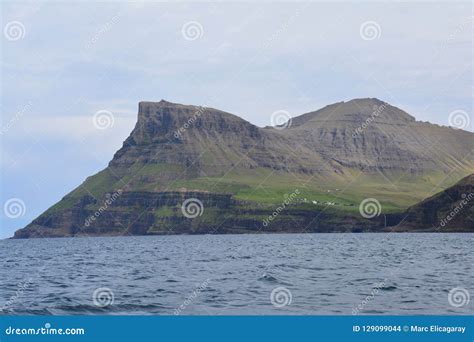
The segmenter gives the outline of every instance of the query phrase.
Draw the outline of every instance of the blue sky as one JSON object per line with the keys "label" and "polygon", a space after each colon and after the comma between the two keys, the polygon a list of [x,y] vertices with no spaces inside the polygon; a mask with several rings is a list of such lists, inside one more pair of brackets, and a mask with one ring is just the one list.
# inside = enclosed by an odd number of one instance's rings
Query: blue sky
{"label": "blue sky", "polygon": [[[472,131],[472,101],[473,97],[472,62],[473,11],[471,2],[409,3],[320,2],[308,3],[222,3],[90,2],[2,2],[1,73],[1,187],[0,238],[11,236],[15,230],[24,226],[89,176],[104,168],[134,126],[138,101],[165,99],[172,102],[210,106],[234,113],[259,126],[269,125],[271,113],[283,109],[295,116],[338,101],[361,97],[377,97],[407,111],[418,119],[444,125],[449,125],[449,114],[457,110],[465,111],[471,120],[465,128]],[[102,109],[113,114],[113,126],[98,130],[93,121],[94,114]],[[20,199],[19,214],[6,213],[3,206],[11,199]]]}

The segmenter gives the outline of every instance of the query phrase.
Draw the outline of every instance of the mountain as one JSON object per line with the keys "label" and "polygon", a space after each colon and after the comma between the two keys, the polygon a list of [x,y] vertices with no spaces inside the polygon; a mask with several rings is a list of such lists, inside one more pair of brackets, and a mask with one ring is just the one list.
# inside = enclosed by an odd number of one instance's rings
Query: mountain
{"label": "mountain", "polygon": [[474,173],[464,178],[454,185],[443,191],[434,195],[411,207],[402,216],[401,222],[393,229],[398,231],[409,230],[422,230],[448,232],[453,231],[473,231],[474,227]]}
{"label": "mountain", "polygon": [[[154,234],[198,232],[315,231],[325,231],[358,229],[377,229],[379,224],[360,216],[358,206],[364,198],[376,198],[384,213],[400,212],[431,194],[444,189],[474,171],[474,162],[472,158],[473,133],[418,121],[402,110],[377,99],[355,99],[347,102],[339,102],[288,120],[283,126],[260,128],[232,114],[211,108],[176,104],[165,101],[155,102],[140,102],[136,126],[104,170],[91,177],[23,229],[16,233],[15,237],[128,234]],[[181,204],[188,198],[200,199],[204,213],[193,219],[186,218],[180,210]],[[293,198],[269,225],[262,227],[262,221],[297,191]]]}

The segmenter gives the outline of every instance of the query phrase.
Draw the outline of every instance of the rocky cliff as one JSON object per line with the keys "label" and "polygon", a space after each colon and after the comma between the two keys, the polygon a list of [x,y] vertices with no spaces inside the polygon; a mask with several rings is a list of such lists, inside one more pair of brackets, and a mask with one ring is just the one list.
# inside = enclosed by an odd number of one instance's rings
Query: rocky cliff
{"label": "rocky cliff", "polygon": [[399,216],[400,221],[393,229],[399,231],[424,230],[429,231],[450,232],[454,231],[459,232],[470,232],[474,231],[474,173],[461,180],[453,186],[441,192],[436,194],[409,208],[406,212]]}

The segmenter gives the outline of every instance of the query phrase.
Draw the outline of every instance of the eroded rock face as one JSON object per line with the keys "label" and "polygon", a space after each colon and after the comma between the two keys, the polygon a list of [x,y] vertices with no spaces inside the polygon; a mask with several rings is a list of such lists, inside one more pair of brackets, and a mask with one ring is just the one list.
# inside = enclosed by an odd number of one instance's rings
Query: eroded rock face
{"label": "eroded rock face", "polygon": [[83,198],[68,210],[61,210],[34,220],[31,224],[15,233],[15,238],[31,238],[73,236],[153,235],[158,234],[249,233],[278,232],[324,232],[337,231],[342,232],[380,230],[380,220],[366,220],[355,215],[334,216],[331,211],[291,205],[274,215],[276,209],[272,206],[263,206],[236,200],[229,194],[217,194],[193,191],[189,192],[124,192],[108,204],[93,202],[88,198]]}
{"label": "eroded rock face", "polygon": [[[473,161],[465,158],[474,144],[474,135],[468,132],[417,121],[405,112],[377,99],[359,99],[334,104],[317,111],[294,118],[286,129],[260,128],[234,115],[211,108],[175,104],[167,102],[140,102],[137,125],[122,147],[116,154],[109,165],[117,167],[129,166],[136,162],[161,164],[188,165],[199,155],[208,150],[212,151],[212,158],[195,165],[210,174],[221,174],[244,159],[240,166],[246,168],[263,167],[278,170],[286,168],[294,172],[314,173],[319,172],[345,172],[344,168],[373,169],[390,172],[408,172],[420,174],[435,167],[439,170],[450,170],[456,166],[473,170]],[[443,154],[436,153],[433,149],[436,145],[443,146]]]}
{"label": "eroded rock face", "polygon": [[[106,169],[91,177],[25,228],[15,232],[17,238],[94,235],[251,232],[360,231],[385,229],[387,219],[366,220],[355,212],[342,207],[329,210],[303,205],[292,205],[270,225],[262,226],[262,220],[271,215],[275,205],[269,205],[253,199],[251,190],[263,183],[271,190],[287,187],[292,192],[298,185],[294,182],[301,180],[301,186],[318,191],[330,183],[342,188],[353,183],[361,172],[367,177],[359,180],[362,190],[346,189],[347,194],[360,198],[368,197],[366,182],[373,188],[387,187],[401,179],[416,184],[427,179],[442,180],[446,175],[464,177],[474,171],[474,161],[469,156],[474,145],[474,133],[417,121],[403,110],[376,99],[357,99],[352,101],[336,103],[292,119],[284,130],[271,127],[260,128],[234,115],[212,108],[176,104],[165,101],[155,102],[140,102],[137,124]],[[205,209],[203,214],[191,221],[181,214],[181,205],[187,198],[199,198]],[[416,229],[418,224],[424,226],[438,209],[422,206],[411,211],[411,218],[418,209],[427,214],[410,221],[406,229]],[[398,192],[388,189],[390,196],[407,196],[411,188]],[[402,218],[396,215],[387,215],[389,225],[396,225]],[[104,203],[119,190],[120,194],[103,211]],[[278,175],[276,179],[269,182],[267,175]],[[225,186],[220,188],[221,180],[227,177]],[[278,198],[266,198],[271,202],[279,202]]]}
{"label": "eroded rock face", "polygon": [[474,174],[471,174],[460,181],[453,186],[428,198],[421,202],[409,208],[401,217],[401,222],[396,225],[396,230],[409,230],[413,229],[445,232],[456,231],[474,231]]}

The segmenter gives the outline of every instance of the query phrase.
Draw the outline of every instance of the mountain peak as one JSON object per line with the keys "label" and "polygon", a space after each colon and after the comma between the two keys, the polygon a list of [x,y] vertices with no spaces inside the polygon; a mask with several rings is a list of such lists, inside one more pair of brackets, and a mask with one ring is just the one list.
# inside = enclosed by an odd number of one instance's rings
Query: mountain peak
{"label": "mountain peak", "polygon": [[345,102],[344,101],[341,103],[358,104],[365,104],[380,105],[387,104],[386,102],[377,98],[355,98]]}
{"label": "mountain peak", "polygon": [[404,123],[416,121],[415,118],[404,111],[381,100],[376,98],[357,98],[344,102],[344,101],[331,104],[316,111],[303,114],[297,117],[292,119],[292,127],[311,125],[320,122],[345,122],[362,123],[367,120],[376,121],[389,124],[394,123]]}

